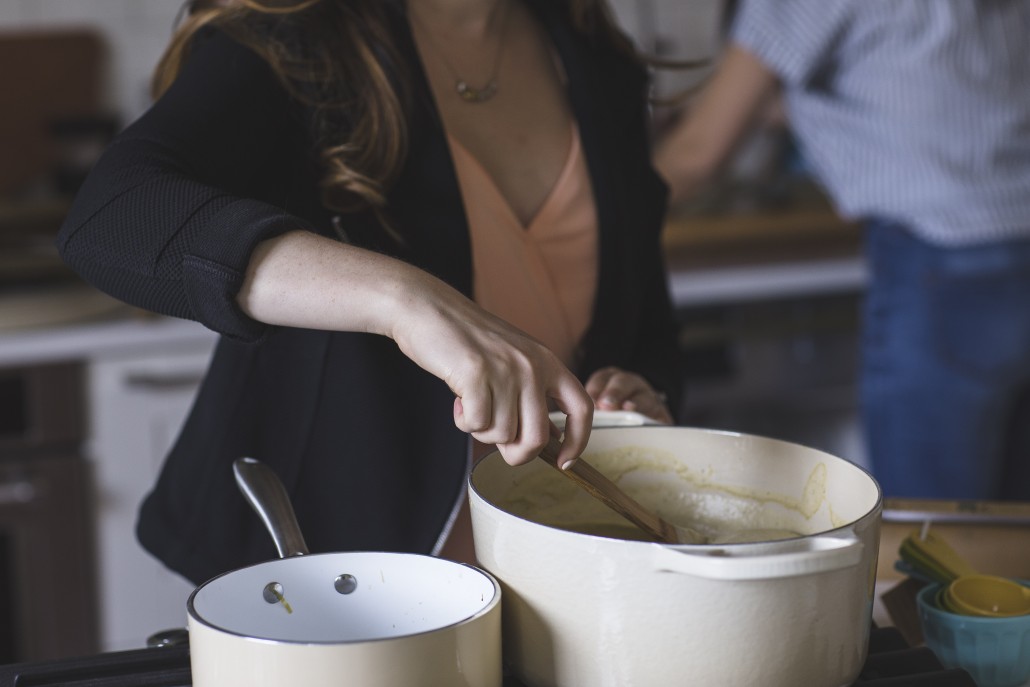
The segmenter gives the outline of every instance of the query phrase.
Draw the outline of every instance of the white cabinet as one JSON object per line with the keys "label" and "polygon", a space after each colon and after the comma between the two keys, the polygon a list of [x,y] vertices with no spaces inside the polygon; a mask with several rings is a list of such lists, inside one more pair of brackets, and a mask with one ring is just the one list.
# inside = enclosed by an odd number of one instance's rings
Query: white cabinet
{"label": "white cabinet", "polygon": [[180,341],[171,346],[151,342],[115,353],[97,352],[88,365],[90,428],[86,452],[93,462],[96,489],[97,539],[101,651],[142,648],[148,636],[160,630],[186,626],[185,603],[194,585],[166,569],[139,545],[134,534],[138,506],[154,483],[164,457],[175,438],[192,403],[197,388],[207,366],[214,341],[213,336],[202,336],[193,341]]}

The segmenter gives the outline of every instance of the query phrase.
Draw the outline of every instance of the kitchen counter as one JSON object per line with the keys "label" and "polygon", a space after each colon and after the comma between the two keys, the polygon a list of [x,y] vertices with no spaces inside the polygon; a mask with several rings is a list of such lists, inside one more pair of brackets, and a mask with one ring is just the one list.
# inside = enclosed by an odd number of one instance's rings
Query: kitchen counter
{"label": "kitchen counter", "polygon": [[6,367],[69,360],[86,360],[115,357],[123,353],[144,350],[151,353],[194,349],[213,346],[218,335],[197,323],[173,318],[144,315],[127,308],[117,316],[98,320],[54,325],[0,333],[0,366]]}
{"label": "kitchen counter", "polygon": [[862,291],[867,279],[866,263],[862,255],[860,229],[857,224],[841,220],[825,201],[817,198],[775,209],[690,212],[684,210],[671,212],[663,233],[673,303],[680,308],[779,298],[801,297]]}
{"label": "kitchen counter", "polygon": [[[857,225],[840,220],[825,204],[806,203],[777,210],[710,213],[671,212],[663,233],[673,301],[679,308],[740,302],[861,291],[867,278]],[[195,322],[149,315],[113,301],[84,285],[59,287],[53,292],[0,294],[0,367],[60,360],[116,356],[121,352],[145,349],[161,351],[214,345],[217,335]],[[59,304],[61,312],[47,310]],[[30,326],[17,326],[19,318]]]}
{"label": "kitchen counter", "polygon": [[670,290],[673,303],[677,308],[683,308],[765,300],[857,292],[863,289],[868,278],[865,261],[859,256],[829,257],[782,261],[772,263],[702,268],[698,267],[682,268],[670,267]]}

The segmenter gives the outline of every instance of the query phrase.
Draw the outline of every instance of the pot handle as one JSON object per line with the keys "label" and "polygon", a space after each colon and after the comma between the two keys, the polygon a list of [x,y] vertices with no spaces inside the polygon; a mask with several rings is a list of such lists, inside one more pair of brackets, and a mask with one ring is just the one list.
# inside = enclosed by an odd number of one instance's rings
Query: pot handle
{"label": "pot handle", "polygon": [[767,542],[751,545],[690,547],[655,545],[653,563],[656,570],[719,580],[755,580],[793,577],[839,570],[858,564],[862,557],[864,545],[853,532],[839,536],[811,536],[785,542]]}
{"label": "pot handle", "polygon": [[250,457],[243,457],[234,461],[233,468],[238,487],[245,498],[258,514],[272,538],[281,558],[308,554],[309,552],[284,485],[274,471],[262,462]]}

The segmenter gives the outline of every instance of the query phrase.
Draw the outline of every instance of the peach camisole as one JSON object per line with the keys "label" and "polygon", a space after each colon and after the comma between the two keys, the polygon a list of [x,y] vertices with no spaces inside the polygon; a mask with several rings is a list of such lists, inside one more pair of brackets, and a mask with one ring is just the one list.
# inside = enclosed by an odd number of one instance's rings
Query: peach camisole
{"label": "peach camisole", "polygon": [[595,295],[598,264],[597,218],[588,171],[581,149],[578,129],[574,126],[567,160],[554,186],[528,225],[524,226],[489,174],[473,155],[453,135],[448,137],[468,220],[472,250],[474,299],[480,306],[544,343],[567,365],[574,364],[578,345],[590,322]]}

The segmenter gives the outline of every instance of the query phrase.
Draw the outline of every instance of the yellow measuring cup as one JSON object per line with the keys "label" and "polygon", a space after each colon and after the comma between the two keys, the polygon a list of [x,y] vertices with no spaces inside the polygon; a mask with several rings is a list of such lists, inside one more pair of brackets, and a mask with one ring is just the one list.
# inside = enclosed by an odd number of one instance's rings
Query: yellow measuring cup
{"label": "yellow measuring cup", "polygon": [[951,547],[945,540],[924,528],[924,532],[913,532],[904,539],[899,549],[900,557],[920,574],[944,586],[938,598],[944,610],[965,615],[984,617],[1011,617],[1030,613],[1030,588],[1011,579],[980,573]]}

